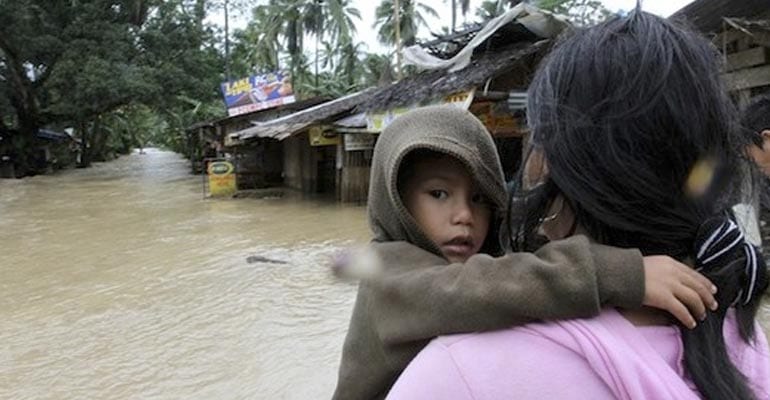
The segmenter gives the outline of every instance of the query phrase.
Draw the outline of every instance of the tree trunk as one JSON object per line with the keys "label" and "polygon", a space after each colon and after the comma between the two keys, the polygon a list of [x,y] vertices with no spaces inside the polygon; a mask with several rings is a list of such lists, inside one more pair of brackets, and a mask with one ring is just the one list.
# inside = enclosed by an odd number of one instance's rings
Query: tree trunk
{"label": "tree trunk", "polygon": [[87,123],[82,120],[78,122],[78,126],[81,134],[81,155],[80,160],[77,166],[79,168],[85,168],[90,166],[90,161],[91,159],[90,155],[89,136],[87,128]]}
{"label": "tree trunk", "polygon": [[[316,25],[315,62],[315,89],[316,95],[320,94],[319,80],[318,61],[318,55],[319,41],[323,34],[323,9],[319,9]],[[318,2],[320,8],[321,6],[322,2]]]}
{"label": "tree trunk", "polygon": [[107,161],[107,156],[105,152],[105,148],[107,137],[106,133],[101,127],[101,117],[96,117],[93,124],[91,138],[92,136],[91,145],[91,153],[90,151],[91,160],[100,161]]}
{"label": "tree trunk", "polygon": [[316,32],[315,54],[315,80],[314,78],[315,93],[317,96],[320,92],[319,83],[319,73],[318,69],[319,55],[319,42],[320,32]]}

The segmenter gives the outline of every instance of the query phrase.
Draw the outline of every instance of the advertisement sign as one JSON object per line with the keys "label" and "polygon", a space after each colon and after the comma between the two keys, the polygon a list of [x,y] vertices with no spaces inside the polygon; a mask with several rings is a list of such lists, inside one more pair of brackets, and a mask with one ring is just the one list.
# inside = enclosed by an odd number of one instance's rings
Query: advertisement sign
{"label": "advertisement sign", "polygon": [[225,101],[229,116],[238,115],[291,103],[295,102],[290,76],[285,72],[277,72],[261,75],[254,75],[238,80],[221,83],[221,88]]}
{"label": "advertisement sign", "polygon": [[358,134],[344,134],[344,145],[345,151],[354,151],[371,150],[374,148],[375,140],[376,136],[373,134],[362,133]]}
{"label": "advertisement sign", "polygon": [[233,164],[227,161],[213,161],[208,164],[207,172],[209,183],[209,194],[214,197],[225,196],[232,196],[237,192],[235,169]]}
{"label": "advertisement sign", "polygon": [[473,104],[469,109],[485,126],[494,137],[520,137],[523,133],[519,126],[520,121],[508,110],[506,102],[497,102],[486,101]]}
{"label": "advertisement sign", "polygon": [[323,146],[336,145],[340,143],[340,137],[334,131],[327,127],[313,126],[315,127],[310,128],[308,134],[311,147],[312,146]]}
{"label": "advertisement sign", "polygon": [[367,130],[375,132],[380,132],[400,115],[418,107],[424,106],[446,104],[453,105],[462,109],[468,109],[473,101],[475,93],[475,89],[467,91],[454,93],[449,95],[424,104],[416,105],[409,107],[403,107],[383,112],[373,113],[367,113]]}

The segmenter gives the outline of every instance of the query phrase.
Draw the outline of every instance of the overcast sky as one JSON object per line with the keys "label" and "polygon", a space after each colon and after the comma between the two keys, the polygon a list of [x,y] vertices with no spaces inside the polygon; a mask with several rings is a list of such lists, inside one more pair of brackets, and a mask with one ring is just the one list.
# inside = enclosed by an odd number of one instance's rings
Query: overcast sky
{"label": "overcast sky", "polygon": [[[379,1],[375,0],[353,0],[352,2],[361,12],[362,20],[357,22],[357,39],[367,44],[369,52],[385,53],[388,49],[377,42],[376,29],[372,28],[374,21],[374,14]],[[693,1],[691,0],[642,0],[642,10],[666,17]],[[434,8],[439,14],[439,19],[429,19],[428,23],[435,32],[439,32],[442,26],[448,26],[451,22],[450,0],[418,0]],[[601,0],[610,11],[629,10],[635,7],[636,0]],[[248,12],[247,15],[231,15],[230,25],[235,28],[244,27],[248,21]],[[482,0],[471,0],[471,10],[467,18],[469,23],[475,19],[474,10],[481,4]],[[224,14],[216,14],[209,18],[210,22],[224,26]],[[429,31],[422,29],[419,36],[425,38],[429,38]],[[458,25],[462,25],[463,19],[458,15]],[[260,0],[253,3],[260,4]]]}

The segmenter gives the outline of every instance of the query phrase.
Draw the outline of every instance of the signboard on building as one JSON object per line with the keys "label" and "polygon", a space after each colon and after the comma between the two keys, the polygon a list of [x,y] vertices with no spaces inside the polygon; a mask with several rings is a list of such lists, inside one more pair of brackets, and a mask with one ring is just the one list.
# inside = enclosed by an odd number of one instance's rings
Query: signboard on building
{"label": "signboard on building", "polygon": [[226,196],[231,196],[235,194],[237,190],[235,169],[232,163],[228,161],[210,161],[207,168],[209,192],[210,195],[215,197]]}
{"label": "signboard on building", "polygon": [[417,104],[410,107],[401,107],[383,112],[367,113],[367,131],[380,132],[400,115],[418,107],[445,104],[453,105],[459,108],[467,110],[473,101],[475,92],[475,88],[471,90],[450,94],[450,95],[422,104]]}
{"label": "signboard on building", "polygon": [[523,131],[520,127],[520,121],[508,110],[508,106],[506,102],[498,102],[485,101],[472,104],[469,110],[481,121],[493,136],[498,137],[522,137]]}
{"label": "signboard on building", "polygon": [[270,74],[256,75],[241,79],[222,83],[221,88],[229,116],[238,115],[291,103],[295,102],[290,76],[285,72],[275,72]]}
{"label": "signboard on building", "polygon": [[315,126],[310,128],[308,134],[311,147],[312,146],[327,146],[340,144],[340,136],[336,134],[333,130],[327,127]]}
{"label": "signboard on building", "polygon": [[376,136],[374,134],[362,133],[356,134],[344,134],[344,145],[345,151],[354,151],[371,150],[374,148],[375,140]]}

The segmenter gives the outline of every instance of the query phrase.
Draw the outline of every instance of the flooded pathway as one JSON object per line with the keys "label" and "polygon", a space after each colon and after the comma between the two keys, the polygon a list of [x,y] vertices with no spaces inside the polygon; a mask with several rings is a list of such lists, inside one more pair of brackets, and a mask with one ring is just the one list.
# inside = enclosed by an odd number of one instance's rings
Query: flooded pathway
{"label": "flooded pathway", "polygon": [[289,198],[272,199],[202,200],[201,178],[189,174],[186,160],[173,153],[149,150],[145,155],[135,154],[91,168],[20,180],[0,180],[0,399],[328,399],[334,387],[341,346],[353,302],[355,285],[336,281],[328,272],[327,259],[340,248],[368,241],[364,207]]}
{"label": "flooded pathway", "polygon": [[[189,175],[186,160],[171,152],[151,151],[144,155],[135,154],[90,168],[21,180],[0,180],[0,399],[328,399],[336,381],[336,369],[356,287],[333,280],[325,262],[336,249],[368,240],[364,208],[319,201],[283,199],[203,200],[200,178]],[[258,262],[259,257],[279,262]]]}

